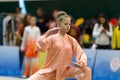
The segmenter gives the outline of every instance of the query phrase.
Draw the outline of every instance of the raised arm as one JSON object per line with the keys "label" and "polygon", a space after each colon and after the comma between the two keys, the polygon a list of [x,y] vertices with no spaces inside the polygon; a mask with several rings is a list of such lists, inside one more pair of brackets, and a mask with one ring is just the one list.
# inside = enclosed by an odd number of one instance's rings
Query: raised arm
{"label": "raised arm", "polygon": [[49,36],[51,32],[61,29],[58,27],[55,28],[53,28],[47,31],[46,33],[39,37],[36,43],[37,50],[42,51],[46,51],[50,46],[52,42],[53,37]]}

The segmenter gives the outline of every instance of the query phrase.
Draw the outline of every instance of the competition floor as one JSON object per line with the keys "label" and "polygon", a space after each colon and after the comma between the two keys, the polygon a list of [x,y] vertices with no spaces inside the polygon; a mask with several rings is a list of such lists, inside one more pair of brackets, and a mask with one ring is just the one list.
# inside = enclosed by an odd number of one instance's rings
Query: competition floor
{"label": "competition floor", "polygon": [[0,80],[27,80],[22,78],[9,77],[4,76],[0,76]]}

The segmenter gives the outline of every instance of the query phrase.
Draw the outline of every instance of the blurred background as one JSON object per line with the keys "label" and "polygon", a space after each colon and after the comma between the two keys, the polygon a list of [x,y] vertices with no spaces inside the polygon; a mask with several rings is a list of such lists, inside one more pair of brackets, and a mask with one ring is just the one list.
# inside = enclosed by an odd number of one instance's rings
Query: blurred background
{"label": "blurred background", "polygon": [[[28,77],[32,74],[32,70],[30,68],[28,72],[27,73],[29,74],[25,74],[25,68],[26,62],[25,64],[26,59],[25,50],[22,50],[23,36],[24,38],[25,29],[27,26],[31,26],[31,18],[34,17],[36,18],[36,22],[35,27],[36,25],[39,29],[39,37],[43,34],[48,30],[57,26],[56,23],[55,19],[58,12],[59,11],[64,11],[68,13],[72,18],[72,21],[71,28],[68,34],[74,37],[86,53],[88,57],[88,65],[92,70],[92,80],[120,80],[120,75],[119,77],[120,71],[120,21],[120,11],[119,6],[120,0],[0,0],[0,80],[7,80],[11,79],[12,80],[23,80]],[[45,59],[47,52],[38,52],[37,61],[37,65],[39,69],[43,67],[45,60]],[[100,33],[102,36],[96,36],[97,32],[99,32],[99,29],[95,29],[95,25],[99,25],[98,28],[101,24],[109,33],[108,34],[103,32]],[[67,79],[70,80],[76,80],[74,79]],[[74,62],[74,57],[73,60]]]}

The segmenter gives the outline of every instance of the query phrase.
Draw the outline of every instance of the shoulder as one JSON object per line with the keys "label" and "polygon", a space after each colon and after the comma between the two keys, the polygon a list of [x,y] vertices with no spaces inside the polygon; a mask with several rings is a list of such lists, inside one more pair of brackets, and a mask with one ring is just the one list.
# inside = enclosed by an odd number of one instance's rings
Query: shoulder
{"label": "shoulder", "polygon": [[30,26],[26,26],[25,29],[25,30],[29,30]]}
{"label": "shoulder", "polygon": [[51,36],[50,34],[47,38],[50,40],[53,40],[57,38],[57,34],[53,34]]}
{"label": "shoulder", "polygon": [[35,25],[36,29],[40,29],[38,28],[40,27],[36,26]]}
{"label": "shoulder", "polygon": [[117,26],[116,25],[115,30],[118,30],[119,28],[119,26]]}
{"label": "shoulder", "polygon": [[73,37],[69,35],[68,34],[68,38],[73,42],[77,42],[77,40]]}
{"label": "shoulder", "polygon": [[38,30],[39,30],[39,27],[37,26],[34,27]]}
{"label": "shoulder", "polygon": [[94,27],[98,27],[99,24],[97,23],[95,23]]}

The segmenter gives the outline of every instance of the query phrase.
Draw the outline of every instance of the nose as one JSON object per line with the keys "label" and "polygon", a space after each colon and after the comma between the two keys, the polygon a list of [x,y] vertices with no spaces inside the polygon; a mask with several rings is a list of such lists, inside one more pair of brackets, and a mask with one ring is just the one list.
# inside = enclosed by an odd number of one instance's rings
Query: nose
{"label": "nose", "polygon": [[70,28],[70,25],[68,25],[68,28]]}
{"label": "nose", "polygon": [[67,25],[67,29],[70,29],[70,25]]}

